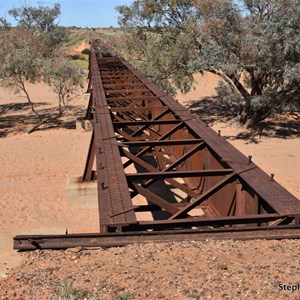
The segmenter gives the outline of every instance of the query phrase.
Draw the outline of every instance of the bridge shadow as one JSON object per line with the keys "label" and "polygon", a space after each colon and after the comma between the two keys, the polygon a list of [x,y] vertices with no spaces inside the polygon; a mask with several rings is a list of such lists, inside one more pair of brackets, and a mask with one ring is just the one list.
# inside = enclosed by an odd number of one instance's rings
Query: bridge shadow
{"label": "bridge shadow", "polygon": [[[32,113],[31,107],[29,103],[10,103],[8,104],[0,105],[0,138],[4,138],[10,135],[20,134],[25,132],[34,126],[34,125],[39,123],[38,117]],[[43,131],[51,129],[61,128],[68,129],[75,129],[75,119],[79,116],[83,116],[85,113],[85,109],[80,107],[74,106],[69,106],[69,109],[65,111],[64,116],[55,120],[47,122],[37,129],[37,131]],[[40,108],[43,106],[49,106],[50,103],[44,102],[39,102],[34,105],[36,110],[40,113],[41,118],[46,118],[51,116],[55,116],[58,112],[53,108]]]}
{"label": "bridge shadow", "polygon": [[[231,140],[244,140],[248,142],[259,143],[261,137],[270,137],[286,139],[289,138],[300,138],[300,116],[294,118],[290,115],[278,115],[273,118],[267,119],[245,129],[246,130],[235,135],[228,135],[224,137]],[[232,123],[237,125],[236,114],[233,108],[216,97],[211,97],[198,100],[194,100],[184,104],[195,114],[196,114],[205,122],[210,125],[213,125],[217,123],[227,123],[229,127]]]}
{"label": "bridge shadow", "polygon": [[185,103],[185,106],[191,111],[199,116],[201,120],[210,125],[220,122],[226,122],[233,121],[236,116],[233,109],[227,104],[223,102],[217,97],[209,97],[198,100],[193,100]]}

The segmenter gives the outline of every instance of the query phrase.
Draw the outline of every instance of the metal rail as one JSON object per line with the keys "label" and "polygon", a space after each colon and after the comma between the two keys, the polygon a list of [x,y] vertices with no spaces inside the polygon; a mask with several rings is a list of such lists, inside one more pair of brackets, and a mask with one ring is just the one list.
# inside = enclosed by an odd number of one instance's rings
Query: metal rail
{"label": "metal rail", "polygon": [[184,107],[151,82],[121,57],[109,51],[97,41],[93,41],[91,45],[89,83],[88,90],[91,94],[86,116],[93,119],[94,128],[82,181],[97,180],[98,186],[99,221],[100,233],[53,236],[18,236],[14,238],[14,249],[65,248],[76,246],[118,246],[130,243],[141,243],[159,241],[199,240],[209,238],[239,239],[274,238],[300,238],[299,218],[300,214],[300,202],[256,165]]}

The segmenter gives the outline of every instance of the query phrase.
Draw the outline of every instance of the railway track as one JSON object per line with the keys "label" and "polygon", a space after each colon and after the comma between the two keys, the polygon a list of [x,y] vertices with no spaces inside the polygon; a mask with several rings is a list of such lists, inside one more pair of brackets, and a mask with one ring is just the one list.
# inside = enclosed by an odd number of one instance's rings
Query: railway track
{"label": "railway track", "polygon": [[251,157],[246,157],[208,126],[139,72],[120,56],[104,47],[96,40],[91,43],[89,82],[90,99],[87,111],[87,117],[93,120],[94,127],[82,181],[98,180],[99,234],[78,234],[38,236],[15,236],[14,241],[14,249],[27,250],[53,248],[53,249],[74,247],[119,246],[134,243],[211,239],[265,239],[300,238],[299,218],[300,214],[300,201],[251,161]]}

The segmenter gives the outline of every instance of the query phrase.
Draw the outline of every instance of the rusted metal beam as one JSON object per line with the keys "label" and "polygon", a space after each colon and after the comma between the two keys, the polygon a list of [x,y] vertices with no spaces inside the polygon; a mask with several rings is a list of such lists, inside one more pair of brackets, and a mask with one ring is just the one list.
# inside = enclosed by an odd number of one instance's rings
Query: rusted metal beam
{"label": "rusted metal beam", "polygon": [[111,112],[139,112],[137,111],[145,112],[149,112],[157,110],[161,110],[163,108],[161,107],[154,106],[140,107],[136,106],[133,106],[129,107],[111,107]]}
{"label": "rusted metal beam", "polygon": [[82,181],[89,181],[94,180],[93,166],[95,158],[96,153],[95,146],[94,136],[94,132],[93,131],[91,138],[87,159],[83,175]]}
{"label": "rusted metal beam", "polygon": [[134,96],[116,97],[108,97],[107,99],[108,103],[115,102],[121,102],[134,101],[139,102],[144,101],[155,100],[159,100],[159,98],[155,96],[144,96],[138,95],[140,96]]}
{"label": "rusted metal beam", "polygon": [[229,174],[233,172],[233,170],[231,169],[223,169],[221,170],[198,170],[178,171],[156,172],[140,173],[142,172],[136,173],[126,173],[126,175],[127,179],[131,180],[148,179],[155,179],[176,178],[192,177],[207,176],[220,176]]}
{"label": "rusted metal beam", "polygon": [[[127,209],[132,207],[131,199],[127,184],[126,178],[124,173],[120,172],[122,168],[122,162],[120,157],[116,139],[111,121],[110,113],[107,107],[107,103],[95,55],[91,55],[91,65],[93,88],[92,95],[95,108],[94,126],[95,142],[97,165],[98,197],[100,231],[106,231],[104,223],[110,223],[123,222],[136,223],[136,217],[134,212],[130,211],[112,218],[110,216],[115,214],[116,212]],[[114,200],[118,198],[118,202]]]}
{"label": "rusted metal beam", "polygon": [[148,126],[159,125],[163,125],[168,124],[166,125],[173,124],[177,124],[182,122],[182,120],[178,119],[175,119],[171,120],[157,120],[145,121],[141,120],[133,121],[114,121],[113,124],[115,126],[121,127],[132,126],[136,126],[143,125]]}
{"label": "rusted metal beam", "polygon": [[185,216],[194,208],[199,205],[207,199],[212,195],[218,191],[223,187],[231,180],[233,180],[236,175],[237,174],[232,174],[228,175],[223,179],[215,185],[213,186],[198,197],[192,202],[187,205],[169,218],[169,220],[171,220]]}
{"label": "rusted metal beam", "polygon": [[[126,156],[137,164],[144,168],[145,169],[152,172],[158,171],[158,169],[154,167],[145,161],[135,156],[129,152],[123,149],[122,150]],[[166,178],[167,183],[168,182],[175,187],[176,187],[181,190],[187,194],[191,197],[196,197],[197,195],[197,193],[193,192],[193,191],[184,185],[180,183],[172,178]],[[158,179],[152,179],[150,180],[148,180],[144,185],[143,183],[143,187],[148,187]],[[132,198],[136,196],[139,193],[132,192],[131,195]]]}
{"label": "rusted metal beam", "polygon": [[110,247],[125,246],[131,244],[140,244],[158,242],[156,243],[180,241],[198,241],[210,239],[215,240],[220,240],[233,239],[238,240],[261,239],[300,239],[300,226],[276,226],[272,227],[255,227],[233,228],[224,228],[189,230],[154,231],[136,232],[91,234],[47,235],[16,236],[14,239],[14,249],[19,250],[57,249],[61,249],[74,248],[79,246],[84,247]]}
{"label": "rusted metal beam", "polygon": [[145,88],[133,88],[133,87],[130,89],[123,89],[107,90],[105,91],[107,95],[114,94],[135,94],[146,93],[144,92],[148,93],[150,92],[149,89]]}
{"label": "rusted metal beam", "polygon": [[[138,71],[121,57],[107,49],[96,40],[91,43],[88,90],[91,94],[86,117],[93,120],[94,128],[83,178],[86,182],[97,178],[98,189],[99,219],[100,233],[56,236],[19,236],[15,238],[14,245],[15,249],[30,249],[65,248],[79,246],[89,247],[100,246],[118,246],[134,243],[192,240],[228,238],[239,239],[268,238],[300,238],[300,201],[292,195],[213,130]],[[141,211],[154,212],[151,220],[146,220],[136,213]],[[146,205],[134,205],[136,195],[141,195],[147,201]],[[163,191],[158,189],[158,183],[172,193],[172,197],[168,197]]]}
{"label": "rusted metal beam", "polygon": [[167,146],[184,145],[188,145],[199,144],[203,142],[203,140],[199,139],[181,139],[179,140],[176,139],[172,140],[158,140],[144,141],[124,142],[120,145],[123,146],[137,146],[135,147],[149,146],[153,147],[154,146]]}
{"label": "rusted metal beam", "polygon": [[143,196],[147,198],[147,200],[159,206],[169,212],[173,214],[174,214],[179,211],[178,210],[175,206],[157,195],[149,190],[146,189],[139,185],[135,183],[133,183],[133,185],[137,192]]}

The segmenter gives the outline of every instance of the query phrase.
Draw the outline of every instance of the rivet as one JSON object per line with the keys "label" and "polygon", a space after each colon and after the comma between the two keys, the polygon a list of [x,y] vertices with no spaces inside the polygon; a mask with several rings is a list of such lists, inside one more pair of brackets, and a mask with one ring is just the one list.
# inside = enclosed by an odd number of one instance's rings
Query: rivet
{"label": "rivet", "polygon": [[252,161],[252,156],[250,154],[248,157],[248,163],[250,164]]}
{"label": "rivet", "polygon": [[108,188],[108,186],[106,182],[102,182],[102,188],[103,190],[107,188]]}

